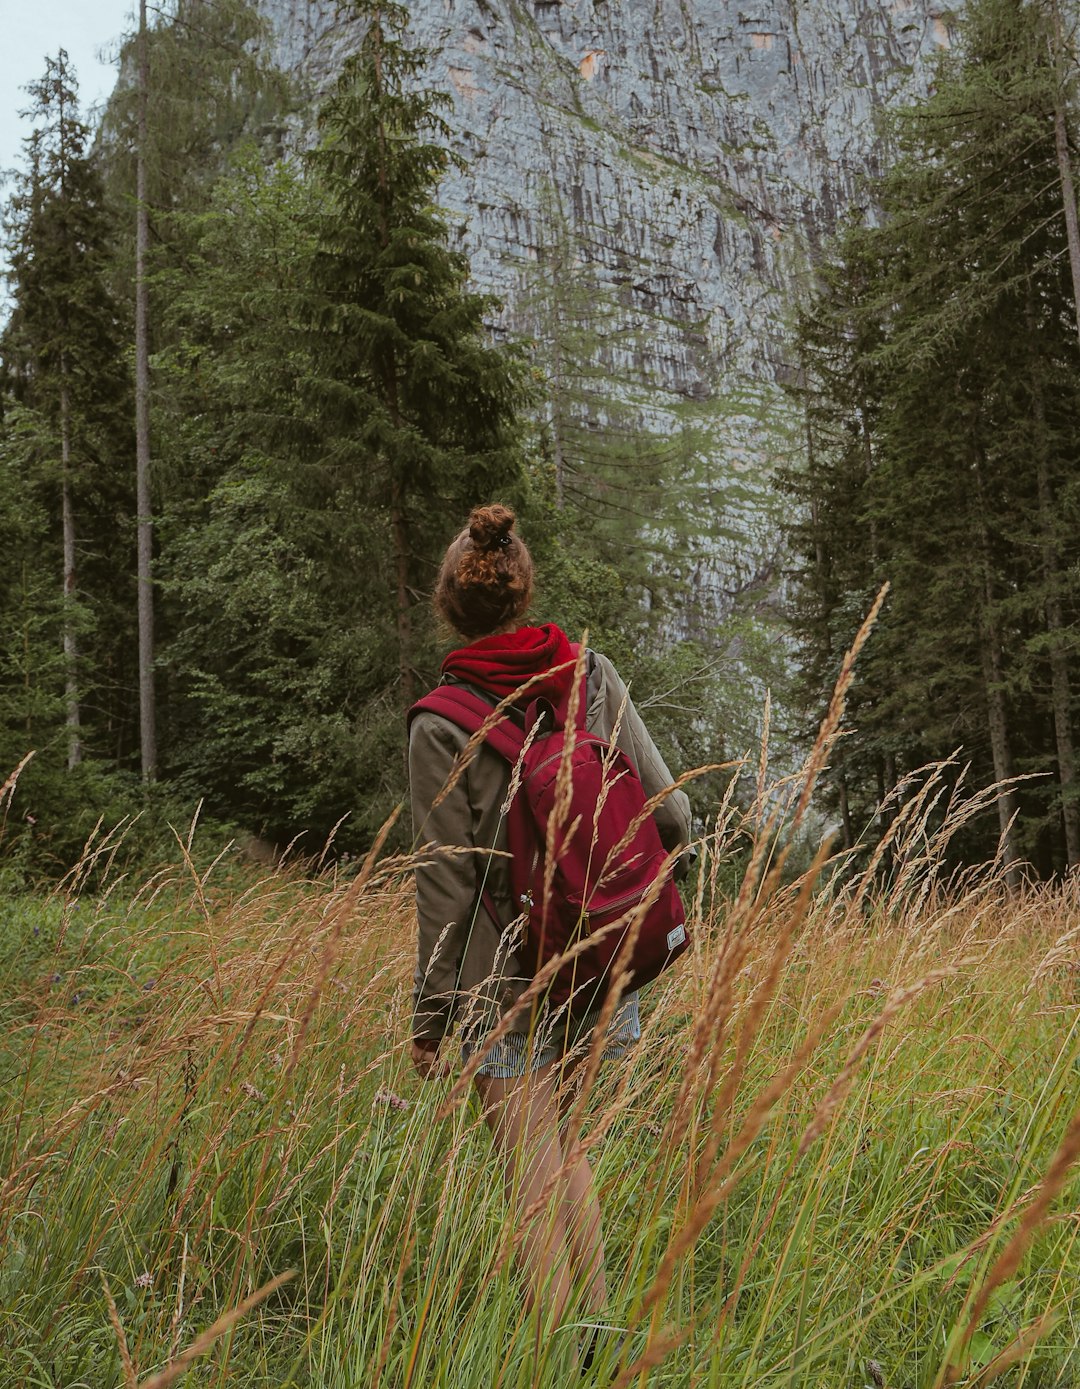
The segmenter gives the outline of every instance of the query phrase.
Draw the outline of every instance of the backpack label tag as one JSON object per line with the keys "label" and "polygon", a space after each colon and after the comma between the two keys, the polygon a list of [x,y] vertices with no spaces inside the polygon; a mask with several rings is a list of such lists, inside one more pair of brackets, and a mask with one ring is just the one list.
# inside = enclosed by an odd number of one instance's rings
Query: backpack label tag
{"label": "backpack label tag", "polygon": [[680,924],[668,933],[666,939],[668,950],[673,950],[684,943],[686,939],[686,933],[684,925]]}

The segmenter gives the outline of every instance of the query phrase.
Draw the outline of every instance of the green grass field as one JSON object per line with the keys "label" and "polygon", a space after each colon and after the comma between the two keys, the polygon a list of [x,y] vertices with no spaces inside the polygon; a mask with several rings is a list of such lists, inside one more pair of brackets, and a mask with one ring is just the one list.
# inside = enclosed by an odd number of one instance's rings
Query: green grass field
{"label": "green grass field", "polygon": [[[496,1167],[469,1086],[415,1080],[405,1058],[413,944],[408,859],[388,859],[351,878],[194,866],[178,852],[178,864],[139,886],[101,873],[1,906],[0,1381],[4,1386],[303,1385],[326,1389],[521,1389],[579,1382],[567,1359],[580,1328],[538,1326],[525,1309]],[[911,810],[893,844],[901,868],[883,901],[864,878],[811,894],[812,872],[781,887],[762,825],[729,816],[706,844],[694,897],[695,951],[647,993],[644,1038],[631,1063],[599,1072],[580,1103],[580,1138],[594,1162],[606,1218],[612,1326],[631,1329],[623,1349],[612,1334],[588,1383],[630,1386],[940,1386],[948,1383],[1076,1386],[1080,1365],[1080,897],[1076,884],[1007,897],[992,870],[945,890],[937,882],[925,802]],[[723,891],[735,842],[756,844],[738,891]]]}

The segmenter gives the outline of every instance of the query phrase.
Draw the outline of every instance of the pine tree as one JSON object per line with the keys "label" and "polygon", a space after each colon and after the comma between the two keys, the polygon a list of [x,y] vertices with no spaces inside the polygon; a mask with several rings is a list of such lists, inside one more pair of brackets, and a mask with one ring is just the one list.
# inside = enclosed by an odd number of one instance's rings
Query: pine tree
{"label": "pine tree", "polygon": [[1071,70],[1059,0],[1049,0],[1048,8],[1050,49],[1054,79],[1053,110],[1055,145],[1073,298],[1074,320],[1080,338],[1080,220],[1078,216],[1076,192],[1069,135],[1070,111],[1075,93],[1076,81],[1075,60]]}
{"label": "pine tree", "polygon": [[[732,437],[765,414],[753,393],[728,387],[659,396],[647,364],[653,360],[655,322],[628,312],[626,282],[638,275],[626,265],[605,264],[588,223],[582,223],[567,191],[553,178],[545,181],[532,227],[536,255],[516,304],[537,384],[537,435],[530,477],[534,504],[528,523],[543,566],[543,612],[574,632],[586,627],[640,693],[665,691],[649,715],[675,765],[721,761],[724,747],[740,752],[759,737],[758,720],[767,688],[780,699],[788,677],[771,600],[779,570],[780,541],[772,494],[751,471],[731,467]],[[722,382],[726,374],[702,325],[687,324],[682,345],[701,381]],[[705,815],[715,806],[715,788],[701,781],[691,789]],[[780,437],[775,418],[756,432],[758,441]]]}
{"label": "pine tree", "polygon": [[153,508],[151,493],[149,321],[148,253],[149,243],[148,170],[149,159],[149,63],[146,0],[139,0],[139,23],[136,41],[136,177],[134,302],[136,482],[138,660],[141,773],[145,783],[155,780],[157,773],[157,718],[154,685],[154,604],[152,582],[153,540]]}
{"label": "pine tree", "polygon": [[[38,123],[26,143],[28,165],[8,206],[7,224],[13,309],[0,343],[6,387],[16,408],[9,412],[8,455],[35,487],[53,492],[59,523],[68,768],[82,761],[86,737],[86,698],[97,683],[91,657],[102,652],[81,650],[79,641],[93,629],[92,611],[106,600],[103,591],[88,592],[79,562],[113,540],[100,524],[99,509],[116,490],[117,457],[127,446],[121,419],[127,392],[117,308],[106,283],[112,230],[95,161],[88,151],[89,129],[79,118],[75,78],[63,49],[41,79],[28,87],[34,103],[27,114]],[[104,584],[115,587],[115,576],[105,576]]]}
{"label": "pine tree", "polygon": [[185,250],[178,235],[177,214],[188,214],[204,204],[231,148],[269,119],[272,128],[287,100],[285,81],[262,57],[256,41],[266,36],[266,27],[251,0],[175,0],[149,23],[146,0],[140,0],[137,29],[121,53],[121,66],[133,70],[134,82],[120,82],[105,114],[104,137],[111,150],[112,196],[118,201],[129,198],[134,208],[132,284],[134,317],[140,737],[143,780],[154,781],[158,770],[158,716],[154,685],[155,639],[153,556],[154,509],[151,456],[151,360],[154,348],[168,341],[167,303],[152,304],[151,277],[181,261]]}
{"label": "pine tree", "polygon": [[347,62],[319,117],[321,141],[308,160],[319,206],[315,218],[309,334],[310,373],[300,389],[332,435],[313,462],[313,476],[344,504],[371,514],[375,547],[384,544],[391,560],[400,703],[408,705],[415,696],[418,653],[415,614],[418,594],[431,583],[435,561],[446,541],[446,517],[464,514],[479,497],[504,494],[519,483],[518,410],[523,398],[523,372],[511,354],[492,345],[485,323],[493,302],[469,290],[467,258],[450,248],[448,223],[433,203],[447,166],[449,131],[439,112],[446,99],[417,85],[426,57],[406,44],[407,12],[401,4],[362,3],[354,8],[369,24],[359,49]]}
{"label": "pine tree", "polygon": [[434,674],[422,600],[453,526],[480,497],[520,493],[522,472],[518,417],[524,371],[517,355],[492,346],[485,322],[491,302],[468,291],[468,263],[449,248],[447,224],[431,202],[447,158],[434,97],[419,89],[420,61],[402,42],[403,13],[385,9],[373,17],[364,47],[348,65],[323,114],[321,147],[312,154],[303,179],[292,163],[266,170],[250,159],[216,189],[209,209],[185,220],[186,264],[161,285],[170,299],[175,345],[157,356],[169,431],[189,465],[187,483],[163,514],[161,576],[178,635],[165,648],[178,743],[174,765],[185,783],[207,794],[210,807],[286,840],[305,827],[321,837],[348,811],[338,843],[363,843],[402,792],[401,707],[416,668]]}
{"label": "pine tree", "polygon": [[[1075,463],[1078,357],[1067,271],[1067,230],[1062,210],[1054,115],[1059,89],[1046,26],[1036,9],[1013,0],[978,0],[964,14],[958,55],[944,59],[933,97],[896,118],[897,163],[874,188],[879,220],[850,232],[801,332],[818,422],[832,415],[851,440],[866,432],[870,468],[841,510],[812,469],[803,479],[806,500],[828,517],[825,561],[804,565],[804,577],[837,565],[843,529],[858,529],[869,552],[866,574],[894,585],[866,670],[873,699],[863,701],[844,761],[892,745],[900,773],[962,746],[980,778],[1008,783],[1020,772],[1038,772],[1043,780],[1027,788],[1004,785],[996,800],[1008,877],[1016,882],[1021,856],[1043,865],[1074,861],[1077,844],[1071,696],[1066,659],[1076,595],[1069,578],[1075,552],[1075,501],[1065,483]],[[1057,762],[1060,849],[1047,842],[1046,771]],[[849,386],[859,373],[874,381],[874,407],[866,409]],[[835,601],[850,601],[859,584],[841,583]],[[847,364],[838,376],[826,370],[831,356]],[[845,282],[860,284],[858,301],[846,297]]]}
{"label": "pine tree", "polygon": [[355,845],[377,829],[388,809],[384,770],[398,766],[399,727],[388,740],[377,716],[395,654],[371,648],[366,636],[372,602],[389,600],[379,587],[383,569],[364,558],[369,531],[363,518],[332,506],[307,480],[324,442],[320,413],[308,409],[300,389],[308,374],[307,305],[313,252],[310,193],[292,162],[268,169],[251,157],[215,188],[209,208],[185,221],[186,264],[167,286],[174,346],[158,354],[162,430],[187,469],[162,510],[160,576],[165,613],[174,634],[164,645],[174,743],[169,772],[216,812],[284,843],[305,827],[321,839],[349,811],[339,844]]}
{"label": "pine tree", "polygon": [[0,427],[0,529],[5,541],[0,547],[0,764],[6,777],[30,751],[38,755],[39,764],[60,743],[57,773],[66,769],[70,750],[66,688],[67,664],[60,634],[73,617],[58,582],[49,507],[51,490],[32,463],[38,441],[34,417],[10,403]]}
{"label": "pine tree", "polygon": [[[864,308],[882,270],[860,224],[852,222],[838,240],[834,261],[820,267],[815,301],[801,310],[798,321],[799,372],[788,390],[802,417],[804,454],[800,464],[780,470],[776,479],[791,502],[787,531],[799,576],[789,609],[801,650],[794,690],[804,741],[814,738],[840,670],[841,659],[889,569],[890,535],[866,514],[880,451],[879,423],[884,385],[874,357],[882,341],[881,322]],[[858,681],[849,698],[844,733],[832,756],[831,784],[845,848],[850,849],[870,824],[887,785],[891,786],[903,741],[873,711],[889,694],[888,674],[879,675],[880,626],[861,659]]]}

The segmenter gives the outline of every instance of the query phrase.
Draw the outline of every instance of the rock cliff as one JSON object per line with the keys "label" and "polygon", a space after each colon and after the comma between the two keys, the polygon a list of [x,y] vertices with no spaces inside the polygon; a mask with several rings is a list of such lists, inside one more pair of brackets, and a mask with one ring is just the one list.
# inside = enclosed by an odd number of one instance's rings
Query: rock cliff
{"label": "rock cliff", "polygon": [[[932,52],[950,41],[946,18],[933,0],[523,0],[410,0],[413,34],[432,54],[429,81],[453,95],[452,125],[469,168],[444,186],[443,204],[464,217],[463,240],[478,282],[503,298],[510,323],[528,327],[545,267],[557,263],[634,327],[626,366],[659,393],[703,401],[729,382],[769,384],[785,371],[782,328],[792,288],[816,242],[857,194],[860,176],[875,165],[879,147],[874,115],[884,106],[924,87]],[[259,0],[275,31],[279,59],[319,93],[359,38],[355,20],[341,17],[333,0]]]}
{"label": "rock cliff", "polygon": [[[552,453],[592,486],[608,467],[607,495],[618,495],[617,461],[633,450],[678,451],[683,487],[671,491],[668,516],[655,518],[661,538],[685,522],[699,530],[698,560],[680,569],[694,603],[679,618],[680,631],[713,636],[749,590],[752,611],[771,606],[778,579],[775,496],[768,485],[772,462],[790,454],[795,429],[777,386],[791,369],[784,347],[796,289],[820,241],[859,193],[860,179],[881,157],[877,114],[926,88],[934,51],[950,43],[947,21],[935,0],[409,0],[412,33],[432,54],[427,81],[453,97],[450,119],[467,170],[448,179],[441,192],[480,285],[502,299],[504,328],[532,337],[549,386]],[[301,78],[316,101],[360,36],[355,20],[341,15],[333,0],[259,0],[275,31],[278,60]]]}

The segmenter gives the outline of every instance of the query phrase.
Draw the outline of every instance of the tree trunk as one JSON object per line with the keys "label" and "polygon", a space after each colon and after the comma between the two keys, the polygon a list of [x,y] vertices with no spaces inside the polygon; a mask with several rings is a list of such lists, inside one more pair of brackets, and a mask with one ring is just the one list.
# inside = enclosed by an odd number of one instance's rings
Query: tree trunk
{"label": "tree trunk", "polygon": [[64,609],[63,644],[65,670],[66,720],[68,731],[68,749],[67,766],[70,771],[81,762],[83,754],[78,686],[78,650],[72,610],[76,591],[76,539],[70,480],[71,450],[70,400],[66,380],[66,364],[62,353],[60,367],[62,380],[60,396],[61,417],[63,576]]}
{"label": "tree trunk", "polygon": [[[860,426],[863,449],[864,474],[868,481],[872,477],[874,467],[873,452],[873,443],[865,405],[859,409]],[[871,515],[869,529],[869,540],[872,569],[876,577],[879,572],[879,549],[876,518]]]}
{"label": "tree trunk", "polygon": [[[67,766],[69,771],[79,765],[83,754],[78,686],[78,645],[73,613],[76,591],[76,535],[71,489],[71,411],[66,352],[62,344],[59,355],[60,387],[60,414],[62,481],[61,485],[64,613],[63,618],[63,650],[64,654],[66,721],[68,736]],[[60,184],[62,197],[66,194],[66,178],[69,160],[65,81],[67,72],[62,49],[58,62],[56,90],[59,104],[60,166]],[[62,312],[62,343],[68,340],[67,309]]]}
{"label": "tree trunk", "polygon": [[[877,814],[879,830],[879,839],[884,840],[890,828],[891,820],[885,805],[887,795],[890,788],[886,774],[886,766],[884,758],[880,754],[875,757],[875,771],[877,791]],[[883,869],[888,872],[891,865],[892,855],[891,848],[883,858]]]}
{"label": "tree trunk", "polygon": [[[415,680],[412,656],[411,596],[409,582],[410,547],[405,492],[401,479],[393,474],[391,461],[390,512],[396,591],[396,626],[399,660],[399,678],[402,702],[407,710],[415,700]],[[384,248],[389,244],[389,230],[386,213],[389,190],[387,176],[388,156],[386,148],[387,133],[381,119],[379,125],[380,242]],[[399,406],[397,366],[392,354],[381,366],[384,394],[395,429],[403,427]],[[382,88],[382,32],[380,27],[376,35],[377,42],[374,52],[374,65],[377,85]],[[381,13],[377,4],[371,14],[372,25],[381,25]]]}
{"label": "tree trunk", "polygon": [[146,261],[149,237],[146,179],[148,132],[148,69],[146,0],[140,0],[137,67],[138,101],[137,198],[135,285],[135,378],[138,646],[141,767],[144,783],[156,779],[157,761],[156,712],[153,671],[154,657],[154,608],[152,583],[153,525],[150,474],[149,364],[148,291],[146,280]]}
{"label": "tree trunk", "polygon": [[[1071,726],[1071,690],[1065,634],[1066,628],[1060,594],[1060,557],[1054,534],[1053,501],[1047,453],[1045,404],[1036,368],[1032,383],[1039,518],[1039,538],[1046,595],[1044,610],[1048,635],[1051,676],[1051,693],[1068,867],[1080,862],[1080,806],[1075,799],[1076,761]],[[1033,338],[1036,331],[1033,312],[1029,304],[1028,322]]]}
{"label": "tree trunk", "polygon": [[[562,293],[569,261],[565,220],[554,177],[549,184],[546,180],[541,193],[540,214],[537,220],[537,284],[539,288],[537,339],[542,343],[550,337],[550,357],[547,388],[547,416],[550,424],[556,510],[561,511],[565,508],[565,479],[566,461],[563,438],[564,401],[563,396],[563,334],[568,325]],[[548,133],[546,123],[540,130],[541,140],[546,139]]]}
{"label": "tree trunk", "polygon": [[1052,6],[1054,34],[1054,65],[1056,77],[1054,103],[1055,144],[1061,187],[1074,299],[1074,312],[1078,335],[1080,339],[1080,227],[1078,223],[1077,202],[1070,158],[1066,118],[1064,70],[1064,45],[1059,8],[1055,0]]}
{"label": "tree trunk", "polygon": [[[1070,867],[1080,862],[1080,807],[1076,799],[1076,763],[1070,716],[1071,688],[1067,657],[1062,637],[1065,627],[1060,600],[1055,596],[1048,596],[1045,609],[1048,628],[1053,638],[1050,649],[1051,691],[1062,802],[1062,816],[1065,833],[1067,863]],[[1042,507],[1042,479],[1040,475],[1040,511]]]}
{"label": "tree trunk", "polygon": [[31,747],[33,743],[32,656],[30,629],[30,584],[26,562],[23,560],[22,569],[21,600],[20,607],[23,617],[23,671],[24,725],[27,746]]}
{"label": "tree trunk", "polygon": [[[995,623],[983,620],[981,652],[995,782],[1010,783],[1013,776],[1007,719],[1002,683],[1003,673]],[[1015,792],[1011,785],[1001,785],[996,799],[1007,886],[1015,890],[1020,884],[1019,864],[1020,858],[1015,839],[1015,817],[1017,806]]]}
{"label": "tree trunk", "polygon": [[[828,589],[829,577],[829,558],[822,534],[817,495],[812,492],[810,502],[810,518],[813,532],[817,585],[822,614],[821,640],[825,664],[831,663],[833,651],[828,620],[831,605],[831,595]],[[851,817],[848,779],[837,743],[831,756],[832,774],[837,786],[838,802],[841,817],[842,843],[844,850],[852,850],[855,841]],[[808,476],[814,478],[816,469],[814,437],[808,408],[804,407],[803,419]],[[800,384],[805,384],[805,368],[800,365]]]}
{"label": "tree trunk", "polygon": [[1074,298],[1074,312],[1078,335],[1080,339],[1080,228],[1078,224],[1076,197],[1070,162],[1063,100],[1059,95],[1055,105],[1055,139],[1061,184]]}
{"label": "tree trunk", "polygon": [[850,811],[849,796],[846,775],[841,771],[837,778],[839,806],[841,815],[842,843],[844,850],[851,850],[855,843]]}
{"label": "tree trunk", "polygon": [[982,610],[979,615],[980,650],[995,782],[999,784],[996,800],[1006,884],[1015,891],[1020,885],[1020,855],[1017,847],[1015,823],[1018,806],[1013,780],[1014,774],[1008,728],[1000,634],[994,611],[994,594],[989,539],[985,516],[981,459],[976,458],[974,469],[977,491],[978,520],[977,532],[980,555],[982,590]]}
{"label": "tree trunk", "polygon": [[551,413],[553,453],[555,476],[555,504],[557,510],[562,511],[565,505],[565,461],[562,440],[562,403],[561,380],[562,367],[560,334],[562,325],[556,324],[553,333]]}

